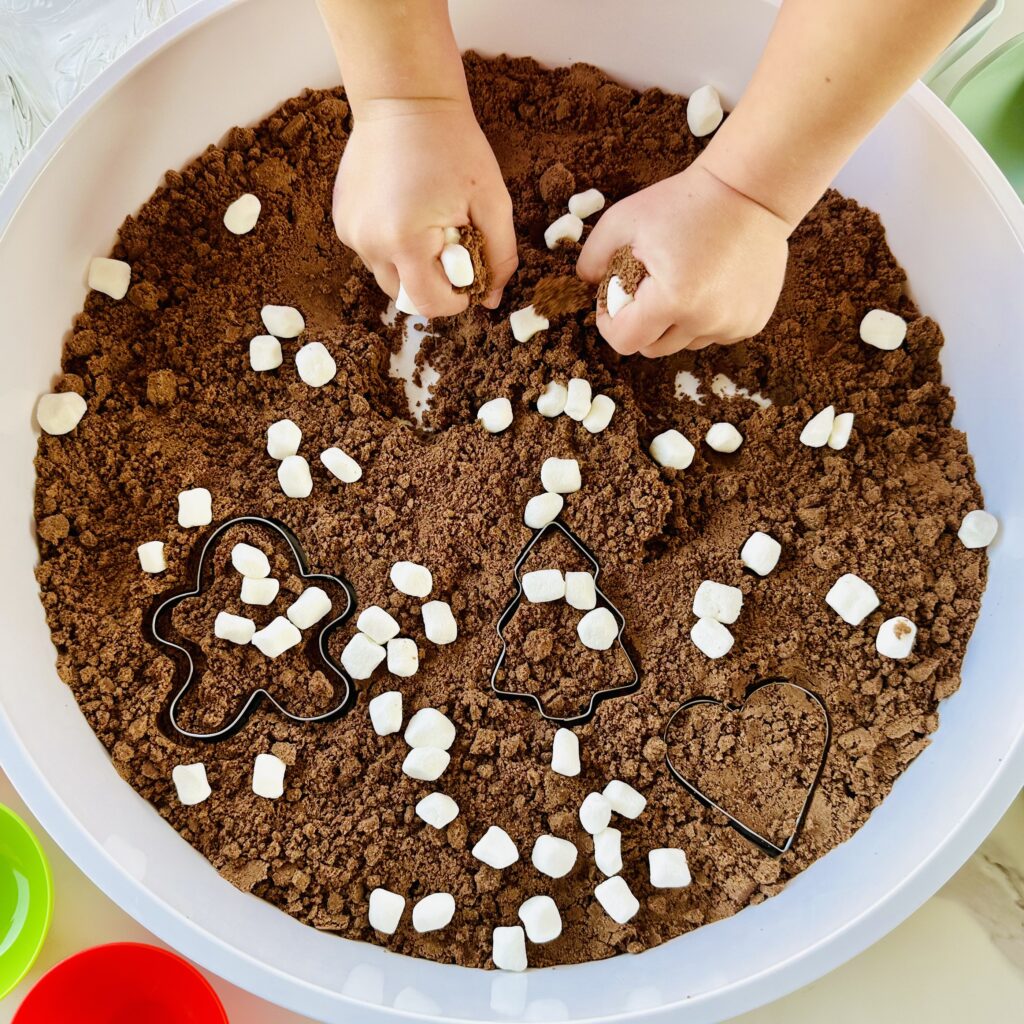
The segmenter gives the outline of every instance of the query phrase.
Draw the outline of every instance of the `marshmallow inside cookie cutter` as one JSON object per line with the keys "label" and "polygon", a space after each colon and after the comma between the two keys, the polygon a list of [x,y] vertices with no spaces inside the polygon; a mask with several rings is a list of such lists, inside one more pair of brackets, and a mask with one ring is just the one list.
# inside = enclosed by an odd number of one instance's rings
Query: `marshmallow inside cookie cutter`
{"label": "marshmallow inside cookie cutter", "polygon": [[[682,703],[670,716],[664,729],[663,738],[666,745],[665,763],[670,777],[700,803],[706,807],[723,815],[731,827],[748,841],[772,857],[780,857],[792,849],[802,828],[822,775],[830,747],[831,737],[831,723],[826,704],[818,694],[783,677],[773,677],[754,682],[747,687],[743,701],[734,703],[707,696],[694,697]],[[754,830],[705,793],[678,770],[671,760],[669,739],[672,727],[677,717],[698,705],[713,705],[731,713],[739,712],[757,692],[768,687],[790,687],[804,694],[821,711],[824,728],[824,734],[820,759],[791,832],[781,845]]]}
{"label": "marshmallow inside cookie cutter", "polygon": [[[519,555],[513,570],[517,588],[516,593],[501,614],[496,627],[501,643],[501,648],[490,677],[491,690],[500,698],[523,700],[532,703],[543,719],[565,727],[584,725],[591,720],[599,704],[605,700],[635,692],[640,687],[640,675],[635,660],[623,639],[625,617],[601,589],[599,584],[600,566],[595,556],[579,537],[559,520],[555,519],[537,530]],[[522,579],[522,570],[531,553],[540,541],[551,531],[558,531],[569,540],[592,566],[598,607],[606,607],[615,618],[618,628],[615,644],[625,656],[632,677],[627,683],[611,688],[594,692],[583,712],[575,716],[561,717],[548,714],[538,696],[528,692],[504,690],[498,685],[498,676],[506,660],[507,650],[505,630],[525,598]]]}
{"label": "marshmallow inside cookie cutter", "polygon": [[[288,720],[301,724],[328,722],[344,715],[355,704],[356,688],[340,663],[329,653],[328,644],[331,636],[350,616],[356,605],[355,594],[351,585],[340,576],[309,572],[307,559],[298,538],[282,523],[273,519],[255,516],[240,516],[218,524],[194,550],[189,562],[189,572],[195,586],[158,597],[145,623],[147,638],[171,657],[175,665],[175,682],[165,721],[172,732],[185,739],[215,742],[229,738],[240,730],[262,701],[266,701]],[[178,723],[179,706],[195,679],[203,674],[204,656],[192,643],[172,641],[161,630],[161,622],[182,601],[199,596],[203,591],[203,577],[207,559],[215,550],[220,540],[230,529],[244,525],[256,526],[276,534],[284,540],[294,560],[296,573],[305,581],[320,581],[336,585],[344,596],[344,609],[317,628],[316,640],[306,645],[310,662],[323,670],[334,685],[338,700],[329,710],[312,716],[302,716],[291,713],[269,692],[261,686],[254,689],[230,719],[212,732],[197,732],[185,728]]]}

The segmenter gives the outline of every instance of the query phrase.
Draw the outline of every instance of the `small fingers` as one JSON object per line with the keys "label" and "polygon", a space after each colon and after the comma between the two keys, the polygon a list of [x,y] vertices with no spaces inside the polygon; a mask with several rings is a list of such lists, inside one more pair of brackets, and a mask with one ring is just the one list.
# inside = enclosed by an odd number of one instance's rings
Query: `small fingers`
{"label": "small fingers", "polygon": [[399,276],[394,264],[385,261],[368,264],[379,288],[393,300],[397,297],[399,285]]}
{"label": "small fingers", "polygon": [[481,201],[471,207],[470,214],[473,223],[484,236],[484,258],[491,276],[491,288],[481,301],[484,306],[491,309],[497,308],[505,286],[518,266],[518,254],[512,212],[512,204],[505,191],[500,198]]}
{"label": "small fingers", "polygon": [[438,258],[443,244],[443,236],[440,229],[429,233],[429,239],[415,249],[395,254],[394,263],[399,278],[411,302],[423,317],[428,319],[458,314],[467,308],[468,296],[454,291],[450,282],[445,274]]}
{"label": "small fingers", "polygon": [[673,327],[675,318],[663,291],[653,278],[647,277],[641,283],[635,294],[634,301],[619,310],[614,319],[609,315],[606,308],[600,308],[597,317],[597,325],[601,334],[618,353],[627,355],[649,348],[659,341],[666,331]]}

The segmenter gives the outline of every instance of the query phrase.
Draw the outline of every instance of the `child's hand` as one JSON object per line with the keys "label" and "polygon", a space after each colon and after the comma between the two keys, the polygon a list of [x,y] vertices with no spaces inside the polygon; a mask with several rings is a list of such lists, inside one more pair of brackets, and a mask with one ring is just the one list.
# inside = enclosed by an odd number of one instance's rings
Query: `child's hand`
{"label": "child's hand", "polygon": [[388,296],[397,297],[400,279],[415,308],[426,318],[453,315],[467,308],[468,296],[454,291],[439,262],[445,227],[474,224],[485,238],[485,257],[491,276],[491,289],[482,304],[494,309],[518,262],[510,198],[491,149],[466,101],[419,99],[381,99],[369,104],[358,118],[342,157],[335,185],[333,204],[334,225],[341,240],[357,252]]}
{"label": "child's hand", "polygon": [[583,279],[596,284],[604,277],[613,252],[628,245],[649,272],[635,293],[635,300],[611,318],[602,306],[596,319],[600,332],[617,352],[655,357],[717,343],[731,343],[757,334],[770,318],[783,284],[791,227],[776,214],[731,188],[697,162],[683,172],[647,188],[615,204],[604,213],[590,235],[578,259],[577,270]]}

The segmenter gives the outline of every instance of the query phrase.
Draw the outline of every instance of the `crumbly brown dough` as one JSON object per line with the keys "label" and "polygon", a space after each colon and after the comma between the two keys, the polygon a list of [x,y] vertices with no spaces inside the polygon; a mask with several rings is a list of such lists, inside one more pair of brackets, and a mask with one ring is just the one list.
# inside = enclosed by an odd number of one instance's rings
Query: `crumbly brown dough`
{"label": "crumbly brown dough", "polygon": [[[524,898],[550,892],[566,924],[558,941],[528,948],[532,965],[574,962],[641,950],[776,894],[789,878],[856,831],[939,724],[937,702],[955,690],[985,581],[986,554],[964,549],[954,536],[962,514],[982,501],[964,436],[949,425],[954,403],[940,376],[940,328],[914,307],[876,215],[836,193],[825,195],[793,235],[785,289],[768,327],[751,342],[653,361],[621,358],[596,335],[590,314],[564,318],[520,346],[511,338],[507,313],[526,304],[542,277],[571,275],[578,246],[548,252],[541,237],[576,180],[615,201],[687,165],[705,144],[689,136],[682,97],[627,89],[591,66],[545,71],[530,60],[466,57],[470,89],[513,196],[522,263],[497,313],[476,305],[457,319],[437,322],[421,356],[441,372],[424,433],[412,428],[402,382],[388,375],[401,334],[381,324],[385,302],[364,268],[337,241],[330,219],[331,185],[351,121],[342,92],[304,92],[254,127],[235,128],[181,171],[172,171],[141,210],[123,223],[113,255],[131,262],[134,284],[125,302],[90,293],[65,346],[63,387],[83,388],[89,411],[71,435],[41,438],[37,460],[38,581],[58,654],[58,668],[121,775],[230,880],[316,927],[440,961],[487,967],[493,926],[515,924]],[[172,662],[144,638],[143,618],[158,595],[187,583],[187,558],[205,531],[176,526],[176,493],[200,484],[212,490],[215,520],[253,512],[283,519],[304,543],[312,569],[344,574],[364,607],[379,602],[420,645],[420,672],[403,680],[379,671],[347,716],[323,726],[297,726],[262,708],[238,736],[219,744],[183,743],[165,731],[164,713],[175,685]],[[525,702],[495,700],[487,683],[499,649],[494,624],[513,593],[512,566],[529,536],[521,515],[549,455],[577,457],[584,487],[567,498],[564,518],[601,560],[603,587],[628,620],[626,639],[643,672],[639,692],[606,702],[579,733],[584,771],[570,780],[548,770],[554,727]],[[665,771],[663,729],[671,710],[696,693],[737,701],[755,678],[782,675],[823,695],[835,739],[804,830],[790,855],[772,860],[687,796]],[[237,574],[223,563],[197,606],[177,617],[218,655],[188,721],[212,724],[257,682],[301,709],[322,708],[333,696],[299,651],[276,662],[211,643],[212,617],[222,606],[237,611]],[[727,766],[729,750],[716,742],[715,766],[731,811],[754,810],[766,828],[785,830],[794,780],[808,777],[801,715],[773,712],[771,750]],[[575,813],[583,797],[618,777],[648,796],[640,819],[622,822],[624,874],[642,909],[626,926],[613,923],[591,896],[600,876]],[[374,692],[401,689],[407,714],[429,704],[449,714],[458,727],[451,766],[435,787],[402,775],[403,739],[373,734],[365,705]],[[705,577],[740,586],[745,597],[730,656],[710,662],[688,640],[693,592]],[[451,891],[458,911],[444,931],[417,936],[406,917],[392,938],[367,926],[367,893],[378,885],[409,896]],[[529,408],[546,382],[582,375],[618,403],[610,428],[595,437],[565,416],[546,420]],[[425,640],[417,601],[391,588],[387,570],[396,559],[420,560],[433,570],[435,598],[451,601],[461,635],[441,648]],[[267,425],[285,416],[300,425],[315,484],[309,500],[286,499],[264,445]],[[294,303],[307,320],[302,342],[286,341],[281,369],[252,373],[246,354],[264,303]],[[531,623],[518,655],[539,688],[580,680],[561,666],[565,612]],[[846,626],[823,602],[840,573],[855,572],[875,586],[882,605],[861,627]],[[846,450],[806,449],[797,438],[808,417],[828,403],[857,415]],[[572,839],[582,854],[567,877],[553,882],[532,869],[528,851],[543,831]],[[859,342],[858,322],[875,305],[897,311],[909,321],[906,344],[886,353]],[[677,892],[649,887],[647,850],[668,845],[686,849],[694,884]],[[879,658],[873,644],[879,622],[901,613],[921,628],[913,656],[900,662]],[[317,390],[302,384],[293,365],[299,343],[324,342],[338,362],[337,380]],[[473,859],[469,849],[490,824],[502,826],[520,847],[521,861],[500,873]],[[674,426],[700,449],[685,473],[661,469],[645,453],[651,437]],[[782,542],[780,565],[764,580],[741,569],[739,547],[758,528]],[[204,760],[214,793],[198,807],[181,807],[170,779],[175,764]],[[251,793],[253,757],[271,750],[289,764],[284,798],[270,802]],[[440,833],[415,818],[414,802],[436,788],[451,794],[462,813]],[[255,231],[234,237],[221,224],[226,205],[249,190],[264,204]],[[517,414],[509,431],[490,436],[474,421],[477,407],[503,394]],[[359,483],[342,485],[317,460],[328,445],[343,447],[365,470]],[[746,440],[736,454],[718,455],[699,441],[716,420],[735,422]],[[282,552],[269,541],[283,593],[269,609],[252,609],[260,626],[284,610],[297,588]],[[151,539],[165,540],[168,571],[156,577],[140,572],[134,548]],[[711,392],[718,373],[773,400],[769,408]],[[684,369],[701,381],[701,402],[676,397],[675,377]],[[351,621],[333,637],[335,654],[354,631]]]}
{"label": "crumbly brown dough", "polygon": [[544,278],[536,284],[532,297],[532,303],[539,315],[549,319],[594,308],[595,289],[577,276],[552,276]]}

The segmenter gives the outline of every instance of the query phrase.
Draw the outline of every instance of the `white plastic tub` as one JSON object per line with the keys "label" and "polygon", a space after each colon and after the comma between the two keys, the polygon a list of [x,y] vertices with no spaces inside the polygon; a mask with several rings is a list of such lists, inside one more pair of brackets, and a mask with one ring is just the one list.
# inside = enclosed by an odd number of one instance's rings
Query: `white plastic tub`
{"label": "white plastic tub", "polygon": [[[909,914],[964,861],[1006,808],[1024,779],[1024,637],[1020,610],[1024,605],[1024,476],[1018,439],[1024,432],[1024,210],[994,166],[956,120],[921,86],[900,103],[840,176],[839,186],[881,213],[922,308],[940,321],[946,331],[945,373],[959,400],[957,423],[967,430],[989,506],[1003,521],[980,621],[966,661],[962,691],[946,703],[935,739],[857,836],[799,876],[779,897],[639,956],[515,976],[440,966],[318,933],[226,883],[116,773],[53,668],[54,657],[32,574],[33,404],[58,369],[61,340],[84,297],[88,258],[107,249],[123,216],[146,199],[167,167],[177,167],[233,124],[251,122],[306,85],[330,85],[337,76],[312,0],[206,0],[164,26],[100,77],[58,119],[0,197],[0,301],[4,371],[0,380],[0,510],[4,541],[3,586],[0,590],[0,745],[4,767],[43,824],[77,863],[116,901],[174,947],[232,981],[296,1010],[330,1021],[373,1021],[403,1015],[460,1020],[612,1020],[658,1016],[691,1022],[721,1020],[812,980],[862,949]],[[550,63],[584,59],[602,65],[628,82],[685,91],[710,80],[734,103],[759,55],[774,9],[762,0],[719,0],[715,4],[654,0],[627,6],[581,0],[460,1],[452,4],[460,42],[485,52],[529,53]]]}

